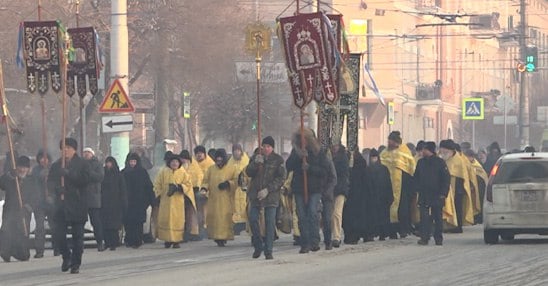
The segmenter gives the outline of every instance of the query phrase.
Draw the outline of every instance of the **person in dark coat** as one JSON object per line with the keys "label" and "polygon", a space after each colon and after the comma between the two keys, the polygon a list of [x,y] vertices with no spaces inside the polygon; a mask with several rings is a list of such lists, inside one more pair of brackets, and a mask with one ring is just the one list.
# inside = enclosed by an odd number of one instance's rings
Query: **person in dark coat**
{"label": "person in dark coat", "polygon": [[370,164],[367,170],[367,176],[369,179],[369,184],[372,193],[377,200],[376,203],[377,231],[379,236],[379,240],[385,240],[386,237],[390,235],[391,229],[390,212],[390,208],[394,200],[391,180],[388,168],[381,163],[378,150],[372,149],[370,153]]}
{"label": "person in dark coat", "polygon": [[353,165],[350,171],[349,182],[349,190],[346,202],[344,206],[342,226],[344,230],[344,244],[357,244],[360,238],[364,237],[367,230],[371,228],[371,221],[374,217],[368,216],[368,213],[372,214],[370,206],[375,204],[371,202],[371,190],[368,183],[367,173],[366,169],[367,165],[366,161],[360,153],[356,150],[353,155]]}
{"label": "person in dark coat", "polygon": [[436,155],[436,144],[433,142],[426,142],[425,146],[422,152],[423,156],[418,162],[414,176],[416,181],[416,185],[419,196],[420,216],[420,239],[417,244],[423,245],[427,245],[431,237],[432,223],[434,224],[434,231],[433,235],[436,245],[442,245],[443,237],[442,233],[443,229],[443,225],[442,210],[445,204],[445,200],[449,191],[451,177],[445,161]]}
{"label": "person in dark coat", "polygon": [[104,168],[95,155],[95,153],[92,148],[86,147],[83,151],[83,157],[88,165],[89,171],[89,180],[86,192],[88,207],[88,211],[91,224],[93,227],[94,237],[97,243],[97,248],[99,252],[105,251],[104,240],[104,233],[101,216],[101,183],[104,177]]}
{"label": "person in dark coat", "polygon": [[498,143],[499,142],[493,142],[487,149],[488,152],[486,160],[484,164],[483,165],[485,170],[487,174],[490,174],[493,167],[502,155],[501,149]]}
{"label": "person in dark coat", "polygon": [[[37,165],[32,170],[30,175],[35,181],[36,190],[33,194],[33,203],[32,207],[36,225],[34,233],[35,235],[34,244],[36,252],[34,258],[42,258],[44,254],[45,244],[45,223],[46,215],[51,216],[51,210],[46,203],[46,199],[49,195],[47,188],[47,180],[51,159],[50,155],[43,150],[40,149],[36,157]],[[58,247],[53,246],[54,254],[58,254],[59,252]],[[50,225],[54,222],[50,221],[48,222]]]}
{"label": "person in dark coat", "polygon": [[[254,248],[253,258],[259,258],[263,250],[267,260],[273,259],[272,253],[276,227],[276,211],[280,201],[280,190],[286,178],[286,173],[283,158],[274,152],[275,141],[271,136],[267,136],[262,141],[262,145],[261,154],[257,154],[253,155],[248,166],[246,167],[245,172],[251,179],[248,191],[248,195],[250,204],[249,215],[249,222],[252,233],[252,240]],[[260,214],[262,210],[264,212],[265,226],[265,238],[262,237],[260,229]]]}
{"label": "person in dark coat", "polygon": [[[293,172],[293,178],[291,184],[291,188],[295,197],[299,228],[301,233],[300,240],[301,248],[299,253],[307,253],[310,251],[318,251],[320,239],[319,230],[319,213],[320,201],[328,173],[330,170],[330,162],[325,153],[321,149],[320,144],[311,129],[304,129],[304,150],[301,145],[301,136],[300,132],[295,132],[292,139],[293,148],[286,162],[286,166],[287,172]],[[305,203],[304,188],[304,174],[306,171],[308,182],[308,201]],[[303,163],[303,158],[306,158],[306,163]]]}
{"label": "person in dark coat", "polygon": [[124,176],[126,185],[128,205],[124,220],[124,227],[126,232],[125,239],[125,243],[127,247],[139,248],[143,242],[143,224],[146,220],[146,209],[153,204],[155,197],[153,190],[153,186],[148,173],[141,165],[140,158],[136,153],[129,153],[126,159],[125,166],[122,172]]}
{"label": "person in dark coat", "polygon": [[325,249],[328,250],[332,250],[333,246],[332,239],[332,234],[333,228],[332,224],[334,205],[334,190],[337,183],[337,173],[330,154],[329,151],[322,148],[320,152],[324,154],[328,161],[328,170],[325,177],[321,185],[322,186],[321,207],[321,214],[322,230],[324,239]]}
{"label": "person in dark coat", "polygon": [[[30,256],[28,241],[29,225],[32,212],[32,198],[37,190],[36,181],[29,175],[30,167],[30,159],[25,156],[20,156],[16,161],[16,170],[8,171],[0,178],[0,189],[6,192],[2,216],[2,225],[0,231],[0,255],[5,262],[10,262],[11,257],[21,261],[25,261],[29,260]],[[19,201],[19,194],[16,185],[16,177],[19,182],[21,201]]]}
{"label": "person in dark coat", "polygon": [[[340,144],[335,144],[332,148],[333,162],[336,172],[336,184],[334,190],[334,200],[332,222],[333,239],[332,243],[334,247],[339,247],[341,242],[342,232],[341,230],[342,226],[343,210],[348,194],[350,185],[349,178],[350,174],[349,159],[346,148]],[[360,158],[361,156],[360,152],[355,152],[354,156],[358,155]]]}
{"label": "person in dark coat", "polygon": [[[84,247],[84,225],[88,218],[88,212],[86,190],[88,183],[89,173],[88,164],[80,157],[76,154],[77,146],[77,141],[72,138],[67,138],[59,142],[63,157],[54,162],[48,175],[48,189],[55,194],[55,209],[53,217],[55,227],[54,234],[54,238],[59,247],[63,260],[61,269],[64,273],[70,269],[73,274],[79,273]],[[70,226],[72,237],[72,242],[69,249],[66,236]],[[62,166],[62,160],[65,160],[65,167]]]}
{"label": "person in dark coat", "polygon": [[104,178],[101,186],[102,194],[101,198],[102,202],[101,214],[102,224],[104,231],[105,247],[110,249],[113,252],[119,244],[120,240],[119,235],[119,231],[122,225],[123,216],[127,208],[127,201],[126,184],[125,179],[120,170],[115,158],[108,156],[105,161],[104,172]]}

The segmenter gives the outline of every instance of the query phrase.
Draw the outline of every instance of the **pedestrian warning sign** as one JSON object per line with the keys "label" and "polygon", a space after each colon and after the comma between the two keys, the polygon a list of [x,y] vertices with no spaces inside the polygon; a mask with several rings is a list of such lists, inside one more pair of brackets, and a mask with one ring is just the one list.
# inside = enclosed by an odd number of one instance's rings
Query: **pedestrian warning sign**
{"label": "pedestrian warning sign", "polygon": [[136,111],[130,100],[127,94],[117,78],[112,84],[105,96],[101,105],[98,112],[107,113],[132,112]]}
{"label": "pedestrian warning sign", "polygon": [[463,120],[483,120],[484,118],[484,99],[482,98],[465,98],[464,100],[463,98],[462,111],[462,116]]}

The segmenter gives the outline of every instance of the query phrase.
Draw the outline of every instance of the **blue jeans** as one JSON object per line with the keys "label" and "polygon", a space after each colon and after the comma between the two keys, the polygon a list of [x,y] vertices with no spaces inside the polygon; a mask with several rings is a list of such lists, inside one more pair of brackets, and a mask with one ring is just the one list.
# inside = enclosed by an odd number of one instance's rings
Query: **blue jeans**
{"label": "blue jeans", "polygon": [[325,244],[330,244],[332,241],[332,221],[334,205],[334,202],[329,200],[322,200],[322,213],[321,211],[322,219],[322,226],[324,241]]}
{"label": "blue jeans", "polygon": [[255,250],[260,251],[264,250],[265,254],[272,254],[274,237],[275,236],[276,220],[276,207],[264,207],[265,227],[265,238],[261,237],[260,226],[260,212],[263,207],[257,207],[255,206],[250,208],[249,213],[249,220],[250,226],[252,233],[252,242]]}
{"label": "blue jeans", "polygon": [[318,246],[320,241],[319,226],[319,215],[320,211],[319,207],[321,196],[321,194],[317,193],[309,193],[308,199],[308,203],[305,205],[303,194],[295,194],[297,217],[298,215],[298,222],[300,233],[301,233],[300,240],[301,247],[305,248],[309,248],[313,246]]}

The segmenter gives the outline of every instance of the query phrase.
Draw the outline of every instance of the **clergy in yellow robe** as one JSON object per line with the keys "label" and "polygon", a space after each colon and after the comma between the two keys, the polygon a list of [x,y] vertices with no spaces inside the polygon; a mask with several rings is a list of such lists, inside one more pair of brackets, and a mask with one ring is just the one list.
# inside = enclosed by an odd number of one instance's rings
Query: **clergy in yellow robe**
{"label": "clergy in yellow robe", "polygon": [[203,182],[201,192],[206,192],[208,196],[208,206],[209,210],[206,217],[207,231],[209,239],[213,239],[219,246],[225,246],[227,240],[234,240],[233,223],[232,219],[234,208],[234,193],[236,189],[238,177],[239,173],[235,166],[226,166],[228,159],[225,149],[217,149],[215,155],[215,165],[211,166],[206,173]]}
{"label": "clergy in yellow robe", "polygon": [[185,203],[184,205],[185,196],[189,197],[194,206],[195,206],[191,180],[187,172],[181,167],[182,161],[178,155],[173,155],[166,161],[167,166],[161,169],[155,179],[154,186],[155,195],[160,199],[157,230],[159,239],[165,241],[165,247],[179,248],[179,243],[183,240],[183,236],[185,224]]}
{"label": "clergy in yellow robe", "polygon": [[[194,148],[194,152],[195,158],[191,161],[196,161],[204,176],[209,168],[215,164],[213,160],[207,155],[206,150],[204,146],[199,145]],[[197,201],[198,216],[201,229],[202,228],[207,228],[206,222],[207,210],[207,192],[205,195],[200,197]],[[200,181],[200,187],[202,184]]]}
{"label": "clergy in yellow robe", "polygon": [[402,140],[398,131],[392,131],[388,138],[388,148],[383,151],[380,155],[381,163],[389,169],[392,186],[394,200],[390,208],[390,220],[392,224],[399,223],[399,226],[392,226],[398,229],[392,229],[390,235],[393,239],[396,236],[395,231],[399,232],[402,237],[404,237],[411,232],[411,203],[413,191],[412,181],[412,177],[414,173],[416,164],[413,155],[406,145],[402,144]]}
{"label": "clergy in yellow robe", "polygon": [[[240,186],[237,186],[235,193],[234,209],[233,222],[236,224],[243,223],[247,223],[247,195]],[[243,152],[242,148],[240,144],[234,144],[232,148],[232,157],[228,160],[227,166],[234,166],[238,170],[239,174],[246,168],[249,163],[249,158],[247,154]]]}
{"label": "clergy in yellow robe", "polygon": [[473,150],[466,150],[465,154],[473,169],[476,177],[479,203],[479,211],[475,217],[475,223],[482,223],[482,217],[483,201],[485,193],[485,189],[488,182],[488,176],[483,167],[476,158],[476,155]]}
{"label": "clergy in yellow robe", "polygon": [[[180,154],[183,164],[182,166],[185,170],[190,176],[194,193],[195,199],[197,198],[199,189],[202,183],[204,175],[197,162],[191,158],[189,150],[182,150]],[[189,207],[191,206],[189,200],[185,200],[185,207],[186,229],[186,233],[197,234],[200,228],[197,206],[198,202],[196,200],[194,207]],[[191,240],[199,240],[199,238],[194,238],[190,237]]]}
{"label": "clergy in yellow robe", "polygon": [[[444,220],[446,223],[448,230],[452,232],[461,233],[463,225],[472,225],[474,222],[474,214],[470,180],[468,168],[464,159],[456,150],[456,143],[452,140],[442,140],[440,143],[440,155],[446,162],[449,171],[451,175],[451,186],[444,211]],[[454,212],[451,214],[449,211],[454,208]]]}

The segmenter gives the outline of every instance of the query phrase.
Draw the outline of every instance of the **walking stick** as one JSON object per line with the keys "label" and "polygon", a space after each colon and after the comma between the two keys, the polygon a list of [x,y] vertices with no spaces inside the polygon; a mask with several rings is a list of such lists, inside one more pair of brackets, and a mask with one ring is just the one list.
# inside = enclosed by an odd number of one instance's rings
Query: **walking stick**
{"label": "walking stick", "polygon": [[0,61],[0,102],[2,105],[2,114],[6,127],[7,136],[10,153],[11,166],[14,173],[16,186],[16,190],[18,198],[18,201],[22,217],[22,221],[24,230],[25,238],[28,234],[27,224],[23,210],[23,203],[19,178],[16,173],[16,167],[12,136],[11,135],[11,128],[9,122],[9,114],[5,98],[5,94],[3,78],[3,69]]}

